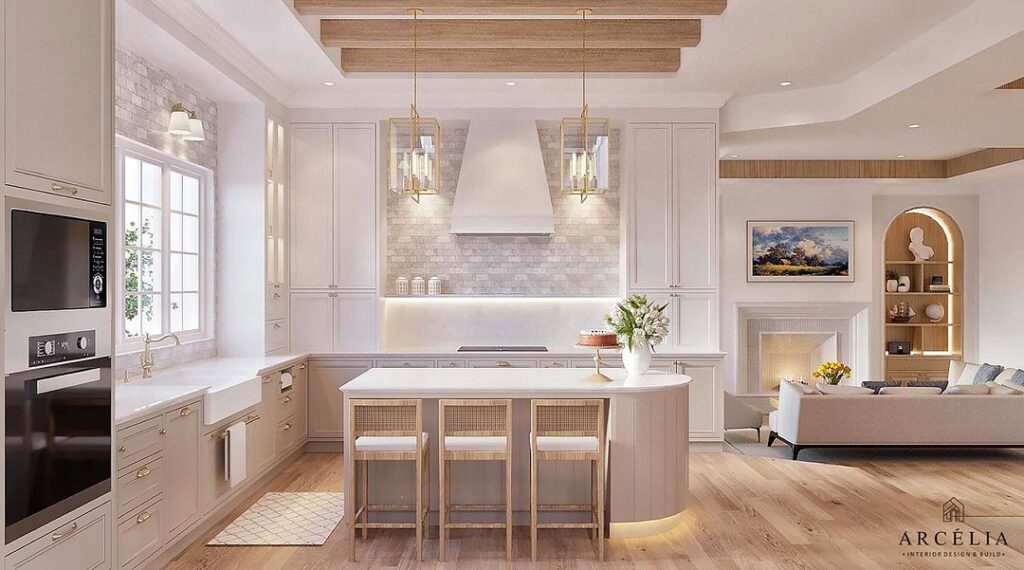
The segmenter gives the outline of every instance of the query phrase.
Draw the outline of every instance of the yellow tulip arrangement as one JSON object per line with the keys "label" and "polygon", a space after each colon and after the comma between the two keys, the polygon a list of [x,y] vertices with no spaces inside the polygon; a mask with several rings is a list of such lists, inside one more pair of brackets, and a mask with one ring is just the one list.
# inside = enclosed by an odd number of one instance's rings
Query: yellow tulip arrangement
{"label": "yellow tulip arrangement", "polygon": [[828,385],[837,385],[842,380],[850,375],[852,371],[850,367],[838,361],[830,361],[820,365],[813,373],[814,377],[824,380]]}

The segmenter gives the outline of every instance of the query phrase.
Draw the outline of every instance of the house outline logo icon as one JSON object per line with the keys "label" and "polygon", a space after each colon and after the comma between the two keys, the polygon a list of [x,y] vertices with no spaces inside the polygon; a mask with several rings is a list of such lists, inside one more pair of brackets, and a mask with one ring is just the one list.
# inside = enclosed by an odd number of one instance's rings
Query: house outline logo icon
{"label": "house outline logo icon", "polygon": [[943,521],[949,523],[947,522],[964,523],[964,505],[960,500],[955,497],[951,497],[943,506]]}

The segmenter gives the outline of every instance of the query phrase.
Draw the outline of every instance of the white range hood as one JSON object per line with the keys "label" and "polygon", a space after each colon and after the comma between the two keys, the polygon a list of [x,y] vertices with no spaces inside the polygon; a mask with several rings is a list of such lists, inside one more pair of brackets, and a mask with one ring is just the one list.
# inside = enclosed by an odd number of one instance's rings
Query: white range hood
{"label": "white range hood", "polygon": [[550,194],[535,119],[523,114],[509,113],[498,110],[485,116],[474,116],[470,122],[461,172],[456,191],[451,217],[451,233],[465,235],[546,235],[554,232],[554,218]]}

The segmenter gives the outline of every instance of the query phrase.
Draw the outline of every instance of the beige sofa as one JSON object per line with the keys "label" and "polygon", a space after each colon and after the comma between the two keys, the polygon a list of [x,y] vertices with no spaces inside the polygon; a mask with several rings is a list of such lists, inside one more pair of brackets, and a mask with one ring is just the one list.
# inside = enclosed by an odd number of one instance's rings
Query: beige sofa
{"label": "beige sofa", "polygon": [[[784,381],[780,387],[779,406],[769,417],[768,447],[777,439],[792,446],[792,459],[796,459],[802,449],[817,447],[1024,447],[1024,394],[1006,395],[899,394],[895,395],[827,395]],[[950,384],[965,383],[963,366],[956,362],[949,372],[957,378]]]}

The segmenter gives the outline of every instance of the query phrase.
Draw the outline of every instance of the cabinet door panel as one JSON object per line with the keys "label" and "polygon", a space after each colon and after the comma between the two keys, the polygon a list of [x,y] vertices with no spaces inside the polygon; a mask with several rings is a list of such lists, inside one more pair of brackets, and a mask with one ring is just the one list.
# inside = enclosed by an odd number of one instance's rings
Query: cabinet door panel
{"label": "cabinet door panel", "polygon": [[335,285],[344,289],[375,288],[377,279],[376,241],[377,237],[377,161],[376,126],[371,124],[358,125],[338,125],[334,126],[335,251]]}
{"label": "cabinet door panel", "polygon": [[263,378],[261,401],[256,409],[259,419],[248,424],[246,432],[247,477],[256,478],[273,463],[275,456],[275,443],[277,422],[276,413],[280,391],[280,374],[274,374]]}
{"label": "cabinet door panel", "polygon": [[713,287],[716,281],[715,258],[717,215],[715,181],[717,163],[714,125],[708,124],[693,125],[675,125],[673,134],[674,200],[676,237],[675,242],[676,256],[674,284],[685,287]]}
{"label": "cabinet door panel", "polygon": [[291,293],[291,310],[290,345],[294,351],[309,352],[331,352],[334,347],[334,298],[327,293]]}
{"label": "cabinet door panel", "polygon": [[718,350],[717,294],[711,293],[681,293],[673,298],[673,311],[671,317],[676,328],[673,338],[678,348],[688,350]]}
{"label": "cabinet door panel", "polygon": [[722,405],[720,392],[717,385],[716,369],[714,365],[692,365],[685,362],[683,368],[685,374],[692,378],[689,390],[690,438],[695,439],[720,440],[722,436]]}
{"label": "cabinet door panel", "polygon": [[344,352],[364,352],[377,350],[379,343],[379,335],[377,322],[378,314],[378,299],[375,293],[359,294],[350,294],[340,293],[334,298],[335,304],[335,351]]}
{"label": "cabinet door panel", "polygon": [[296,401],[296,413],[294,422],[296,431],[296,441],[301,445],[306,439],[308,435],[308,371],[307,364],[304,363],[292,368],[293,380],[293,390]]}
{"label": "cabinet door panel", "polygon": [[164,544],[170,543],[195,522],[201,514],[200,472],[200,446],[202,410],[199,401],[163,414],[166,433],[164,440],[165,462],[169,467],[170,475],[164,478],[164,501],[163,514],[165,526]]}
{"label": "cabinet door panel", "polygon": [[109,0],[33,0],[29,2],[5,2],[5,108],[6,184],[53,194],[72,195],[68,187],[75,187],[75,198],[109,204],[111,199],[113,135],[112,122],[113,99],[112,86],[113,2]]}
{"label": "cabinet door panel", "polygon": [[309,369],[308,381],[309,397],[309,439],[332,440],[342,440],[344,436],[344,420],[345,414],[343,394],[338,388],[371,368],[373,362],[367,361],[338,366],[312,365]]}
{"label": "cabinet door panel", "polygon": [[672,129],[666,125],[642,125],[633,128],[633,171],[631,193],[630,246],[629,288],[664,288],[673,285],[674,270],[671,252],[673,239],[672,220]]}
{"label": "cabinet door panel", "polygon": [[334,241],[333,198],[333,146],[331,125],[297,125],[292,130],[291,158],[292,162],[291,173],[292,177],[290,215],[291,284],[294,289],[315,288],[325,289],[334,284],[334,264],[333,245]]}

